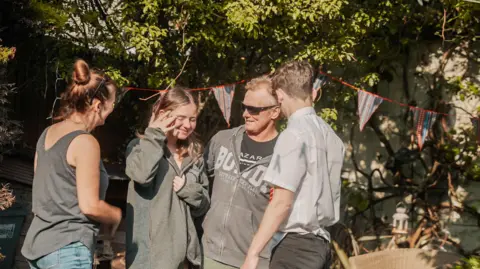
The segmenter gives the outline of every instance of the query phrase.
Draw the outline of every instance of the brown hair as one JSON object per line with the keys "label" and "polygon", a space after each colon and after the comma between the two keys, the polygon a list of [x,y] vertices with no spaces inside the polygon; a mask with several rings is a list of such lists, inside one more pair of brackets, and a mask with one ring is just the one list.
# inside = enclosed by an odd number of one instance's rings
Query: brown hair
{"label": "brown hair", "polygon": [[[185,88],[180,86],[176,86],[165,93],[160,96],[154,104],[150,115],[154,115],[155,120],[158,117],[161,110],[166,111],[171,111],[181,106],[190,104],[194,104],[198,110],[198,105],[190,92]],[[198,140],[197,135],[194,131],[188,138],[187,140],[177,140],[177,147],[179,156],[182,157],[190,156],[196,161],[202,157],[203,150],[203,146],[199,139]]]}
{"label": "brown hair", "polygon": [[82,58],[75,61],[73,68],[72,81],[65,92],[61,94],[60,109],[59,114],[54,118],[57,120],[62,120],[71,116],[74,112],[85,113],[92,104],[93,100],[98,99],[102,104],[111,97],[112,93],[108,90],[107,86],[111,85],[116,86],[109,76],[98,70],[91,70],[86,62]]}
{"label": "brown hair", "polygon": [[272,76],[272,86],[274,90],[282,89],[286,94],[292,97],[304,100],[310,99],[312,98],[313,80],[313,74],[314,74],[312,66],[308,62],[304,61],[292,61],[284,64],[277,69]]}

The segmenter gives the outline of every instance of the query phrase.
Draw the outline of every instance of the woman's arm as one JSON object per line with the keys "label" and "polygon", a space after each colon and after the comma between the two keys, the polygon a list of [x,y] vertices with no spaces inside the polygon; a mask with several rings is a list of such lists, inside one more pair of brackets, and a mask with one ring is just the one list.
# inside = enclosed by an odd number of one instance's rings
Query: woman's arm
{"label": "woman's arm", "polygon": [[120,209],[111,205],[100,199],[100,171],[99,167],[100,161],[100,147],[97,140],[93,136],[85,134],[77,137],[72,141],[67,153],[67,159],[71,158],[73,164],[76,168],[76,172],[77,194],[79,202],[79,206],[82,213],[89,218],[98,222],[105,224],[117,225],[121,221],[122,213]]}
{"label": "woman's arm", "polygon": [[164,148],[166,137],[162,130],[157,128],[147,128],[143,138],[132,140],[127,147],[126,156],[126,175],[132,180],[140,184],[150,184],[155,177],[158,170],[161,158],[164,156]]}
{"label": "woman's arm", "polygon": [[183,200],[189,205],[191,209],[191,213],[194,218],[204,215],[208,210],[210,206],[209,185],[208,177],[207,177],[203,160],[198,167],[200,171],[198,177],[198,182],[194,182],[190,180],[186,180],[184,185],[177,193],[178,197]]}

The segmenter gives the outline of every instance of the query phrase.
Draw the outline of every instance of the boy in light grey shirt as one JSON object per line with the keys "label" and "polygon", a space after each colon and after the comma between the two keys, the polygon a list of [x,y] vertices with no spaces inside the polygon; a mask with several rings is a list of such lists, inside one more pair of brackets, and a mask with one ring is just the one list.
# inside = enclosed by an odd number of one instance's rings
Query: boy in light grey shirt
{"label": "boy in light grey shirt", "polygon": [[277,243],[273,251],[270,264],[270,268],[280,269],[284,268],[315,269],[328,267],[330,252],[330,235],[324,228],[334,224],[339,220],[341,180],[340,176],[344,153],[344,147],[343,143],[330,126],[317,116],[312,106],[312,86],[313,71],[309,63],[296,61],[285,64],[278,69],[273,76],[272,83],[283,113],[288,119],[288,126],[280,135],[276,144],[271,162],[263,180],[275,187],[272,201],[267,208],[257,233],[249,249],[246,260],[242,268],[247,269],[256,268],[258,254],[273,236]]}

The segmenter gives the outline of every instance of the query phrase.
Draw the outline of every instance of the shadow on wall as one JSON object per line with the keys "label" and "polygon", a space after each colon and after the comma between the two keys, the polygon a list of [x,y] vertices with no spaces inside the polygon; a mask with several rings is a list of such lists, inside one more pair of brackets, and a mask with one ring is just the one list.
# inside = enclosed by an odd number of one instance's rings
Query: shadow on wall
{"label": "shadow on wall", "polygon": [[[350,187],[342,191],[342,203],[345,210],[341,221],[351,221],[350,217],[355,213],[355,208],[345,208],[347,204],[359,206],[366,201],[364,207],[368,206],[368,180],[365,175],[372,175],[372,188],[382,188],[387,186],[385,182],[392,185],[399,186],[403,182],[395,182],[394,171],[387,165],[415,155],[415,149],[409,151],[408,146],[412,141],[410,134],[413,127],[407,116],[408,108],[384,101],[367,124],[364,130],[360,132],[356,113],[355,98],[354,102],[346,102],[339,105],[338,119],[335,123],[339,126],[337,133],[346,144],[347,150],[342,177]],[[439,68],[442,55],[441,44],[432,44],[424,45],[420,44],[416,48],[412,48],[405,62],[391,63],[389,72],[391,76],[389,81],[381,81],[375,89],[379,95],[404,103],[409,103],[420,108],[433,109],[441,100],[454,105],[447,123],[457,129],[463,125],[470,126],[469,114],[464,111],[475,113],[476,108],[480,105],[480,98],[475,98],[468,100],[461,100],[457,94],[448,92],[445,86],[440,96],[432,96],[432,92],[435,73]],[[475,84],[480,82],[479,64],[466,60],[462,53],[455,52],[446,65],[444,76],[446,81],[467,74]],[[387,225],[391,222],[390,218],[395,211],[396,204],[403,199],[408,205],[413,201],[404,193],[395,193],[389,198],[392,193],[378,191],[373,193],[374,199],[386,199],[374,206],[376,217]],[[422,163],[418,161],[410,162],[406,160],[407,165],[394,165],[403,169],[402,173],[409,174],[415,183],[419,183],[424,179],[426,174]],[[473,246],[480,233],[463,233],[459,231],[460,227],[451,228],[452,236],[458,237],[462,244]],[[321,107],[331,107],[327,100],[332,100],[338,90],[349,91],[353,90],[332,82],[322,98]],[[372,225],[368,220],[360,218],[353,225],[355,235],[360,236]],[[434,204],[445,201],[448,195],[444,190],[427,194]],[[466,187],[470,197],[480,196],[480,189],[472,184]],[[422,154],[423,161],[430,166],[432,160],[426,154]],[[438,184],[439,189],[448,189],[447,181]],[[339,76],[344,70],[335,70],[334,74]],[[439,122],[435,128],[442,128]],[[354,195],[349,190],[355,190]]]}

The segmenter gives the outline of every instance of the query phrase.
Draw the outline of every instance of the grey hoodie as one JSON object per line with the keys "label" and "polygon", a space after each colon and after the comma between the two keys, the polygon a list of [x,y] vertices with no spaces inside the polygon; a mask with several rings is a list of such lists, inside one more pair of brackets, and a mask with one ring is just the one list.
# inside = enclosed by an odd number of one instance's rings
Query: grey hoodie
{"label": "grey hoodie", "polygon": [[[205,161],[208,175],[213,184],[213,190],[211,200],[211,207],[207,214],[203,223],[204,234],[202,240],[205,256],[211,259],[233,266],[238,267],[242,265],[253,237],[261,221],[269,199],[269,187],[262,179],[272,156],[266,157],[239,173],[239,157],[243,135],[245,131],[244,126],[219,132],[210,141],[205,152]],[[258,268],[268,268],[270,254],[267,247],[261,254]]]}
{"label": "grey hoodie", "polygon": [[[131,180],[128,191],[127,202],[127,217],[126,260],[127,268],[150,269],[154,268],[163,269],[172,269],[183,268],[183,264],[186,258],[197,268],[202,266],[203,257],[201,251],[200,243],[194,223],[194,218],[200,218],[208,210],[210,203],[208,192],[208,183],[202,159],[195,164],[191,158],[185,158],[181,168],[177,167],[175,161],[166,147],[166,137],[160,129],[146,128],[144,139],[133,139],[127,147],[126,174]],[[176,194],[173,189],[173,177],[185,175],[186,183]]]}

